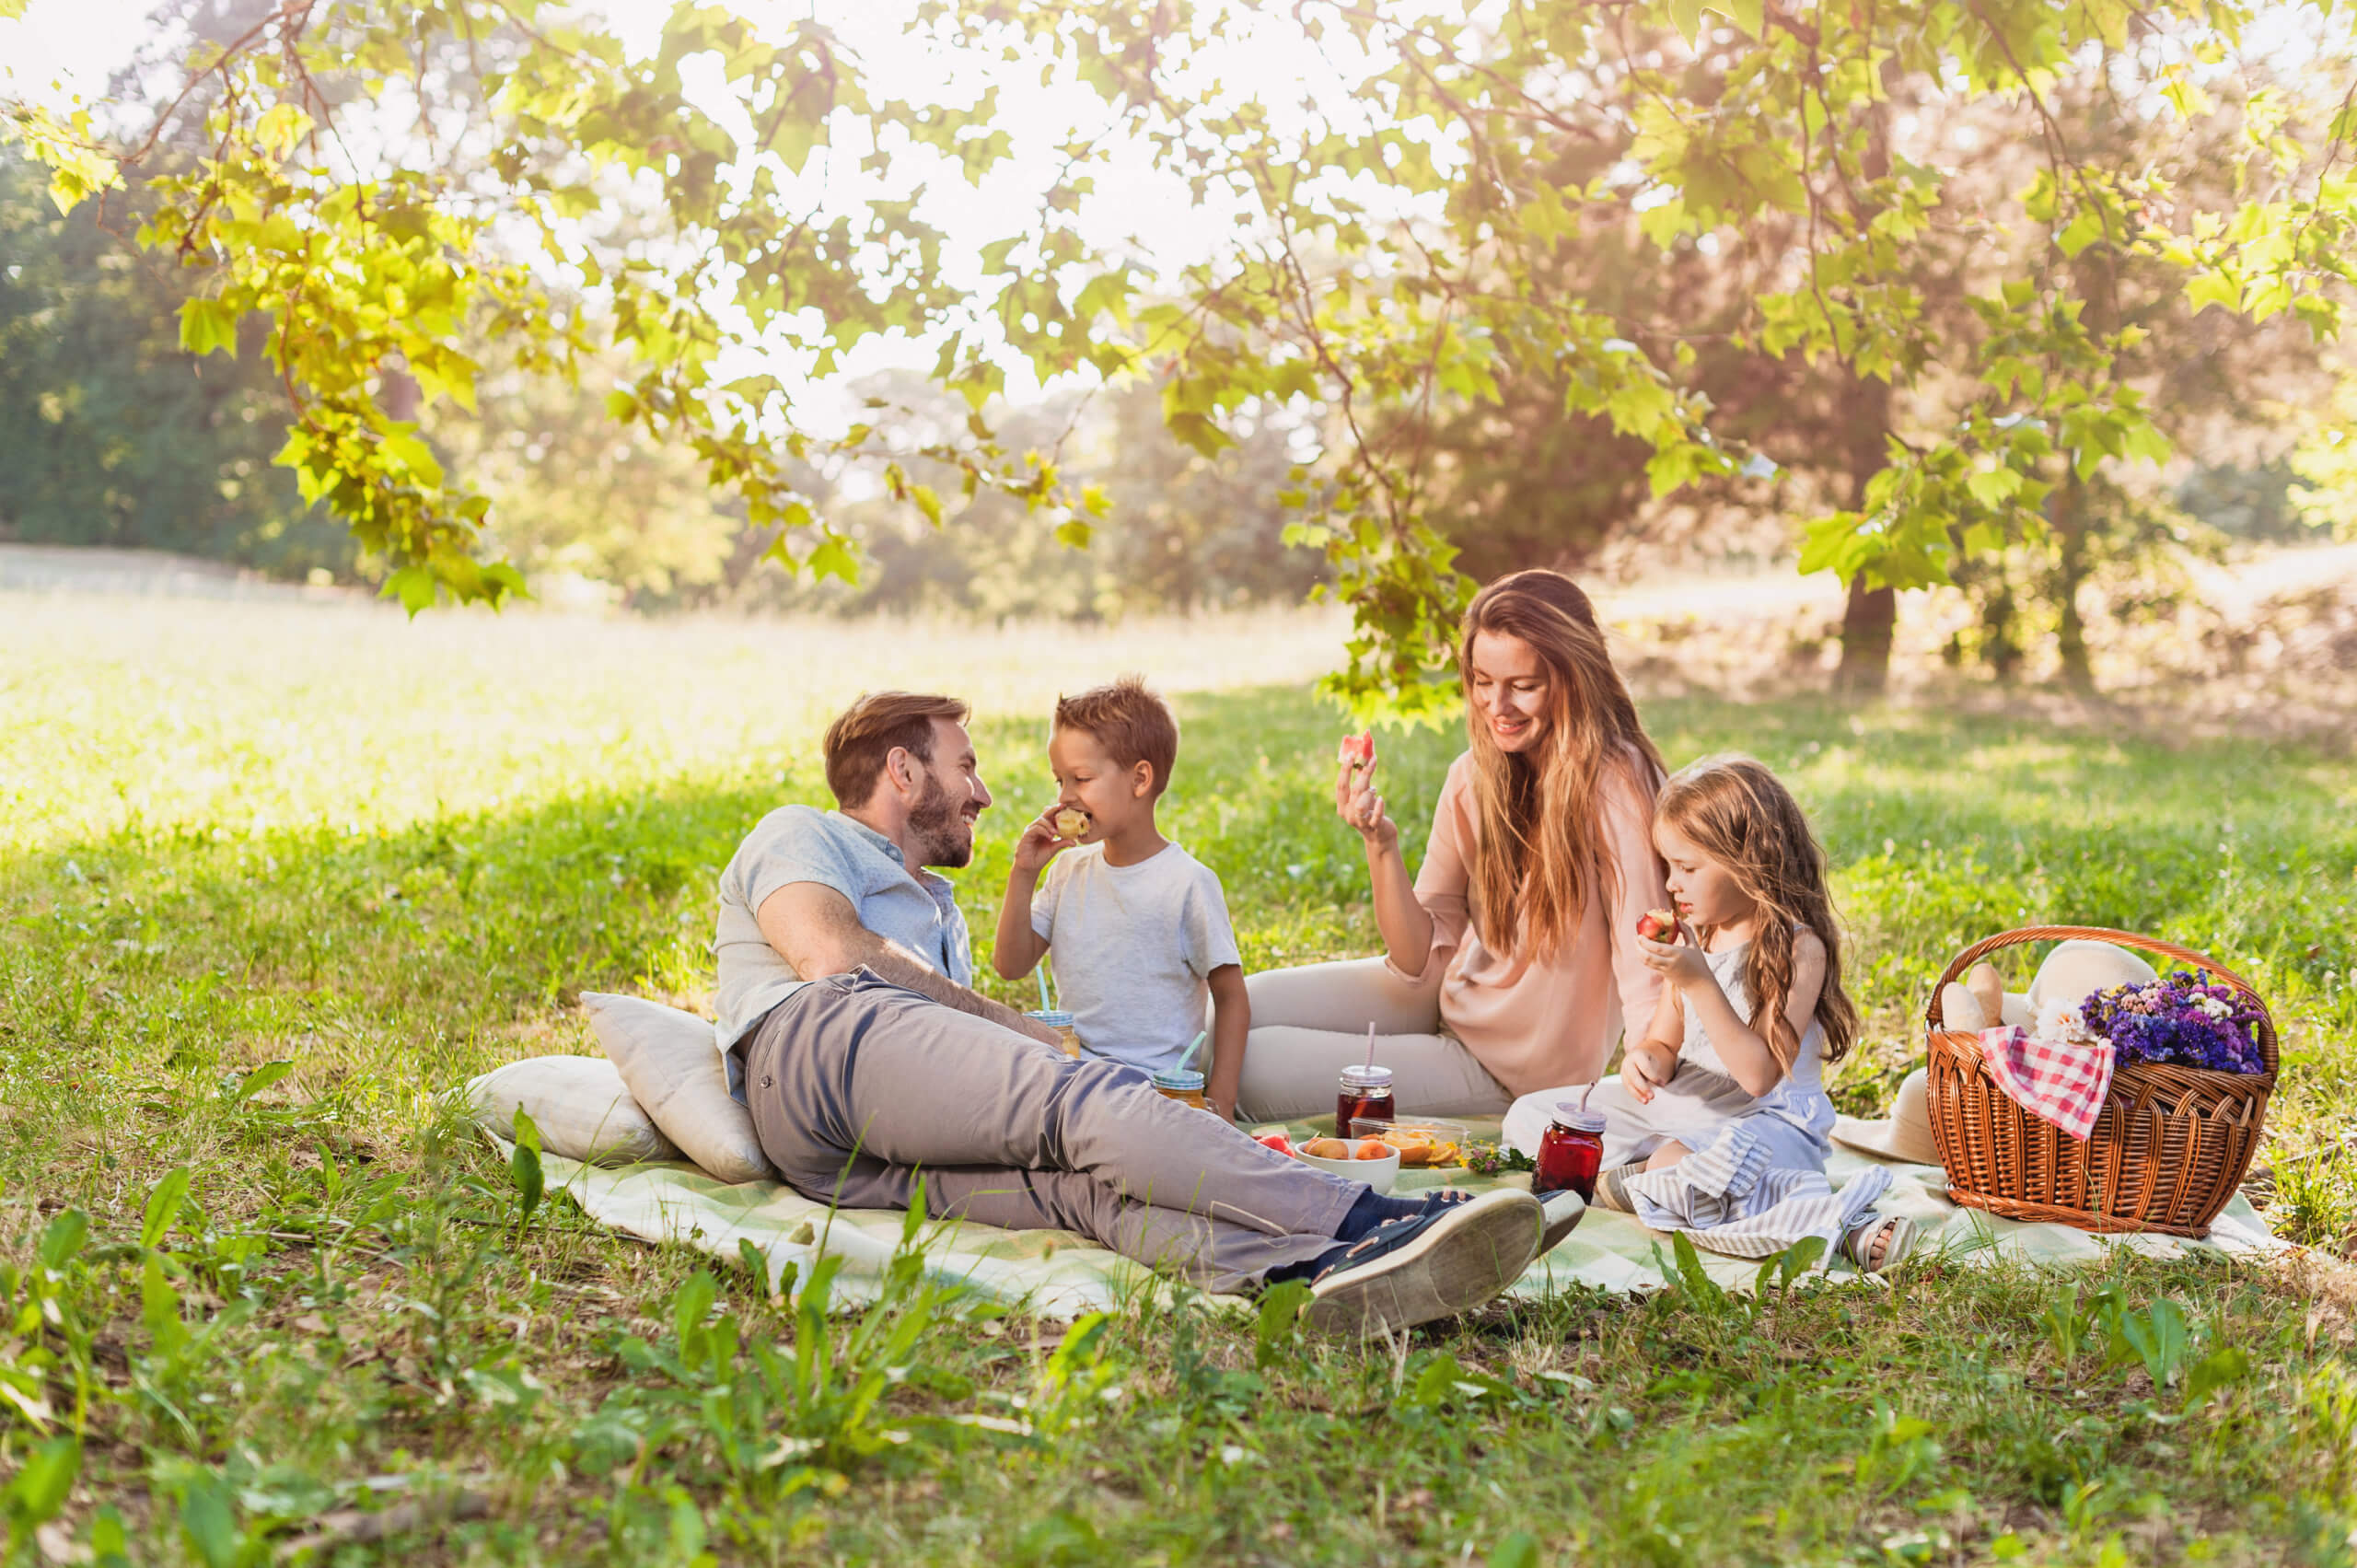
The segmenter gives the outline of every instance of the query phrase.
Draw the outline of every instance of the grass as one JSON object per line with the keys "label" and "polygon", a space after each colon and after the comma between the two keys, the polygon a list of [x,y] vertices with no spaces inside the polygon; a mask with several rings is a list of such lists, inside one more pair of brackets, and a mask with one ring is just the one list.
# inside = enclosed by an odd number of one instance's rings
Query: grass
{"label": "grass", "polygon": [[[623,626],[457,617],[413,625],[350,610],[14,599],[0,607],[0,1493],[13,1560],[173,1562],[1598,1563],[2347,1562],[2357,1511],[2357,1394],[2346,1249],[2357,1184],[2345,1147],[2357,1003],[2357,764],[2255,740],[2167,747],[1945,709],[1658,699],[1645,714],[1672,761],[1739,746],[1776,765],[1808,804],[1835,861],[1871,1042],[1836,1074],[1837,1098],[1872,1109],[1908,1064],[1925,985],[1967,940],[2048,918],[2141,929],[2216,953],[2259,984],[2283,1029],[2285,1074],[2256,1192],[2315,1257],[2270,1269],[2116,1259],[2098,1273],[1917,1269],[1890,1290],[1570,1297],[1449,1326],[1387,1356],[1299,1344],[1283,1326],[1186,1301],[1065,1325],[946,1297],[907,1277],[870,1311],[828,1316],[823,1278],[772,1299],[744,1272],[600,1232],[560,1202],[525,1214],[512,1172],[436,1108],[438,1091],[515,1055],[592,1049],[571,999],[586,987],[702,1002],[713,878],[746,825],[779,800],[820,798],[815,727],[860,685],[923,680],[981,694],[985,774],[1003,796],[962,896],[987,934],[1012,830],[1042,788],[1045,699],[1126,662],[1171,678],[1187,732],[1167,827],[1223,875],[1249,965],[1364,951],[1373,940],[1357,848],[1319,805],[1334,723],[1303,691],[1331,629],[1290,622],[1136,637]],[[1430,734],[1392,743],[1402,819],[1425,814],[1453,747]]]}

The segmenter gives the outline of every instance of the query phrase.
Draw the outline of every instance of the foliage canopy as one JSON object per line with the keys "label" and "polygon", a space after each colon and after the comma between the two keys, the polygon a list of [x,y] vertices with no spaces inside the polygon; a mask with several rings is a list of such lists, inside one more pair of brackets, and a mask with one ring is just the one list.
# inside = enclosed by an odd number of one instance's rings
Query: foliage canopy
{"label": "foliage canopy", "polygon": [[[202,157],[151,169],[157,140],[110,141],[90,118],[13,105],[12,132],[50,166],[61,207],[141,175],[156,201],[142,238],[212,276],[180,321],[191,352],[235,352],[241,319],[257,311],[296,412],[281,460],[383,561],[403,602],[505,598],[522,579],[482,550],[486,505],[384,394],[390,372],[466,407],[490,369],[575,379],[621,353],[629,371],[601,391],[613,418],[682,447],[794,567],[849,578],[854,541],[795,480],[813,454],[872,461],[882,491],[939,527],[946,503],[909,469],[917,455],[951,465],[969,498],[991,490],[1056,516],[1065,543],[1086,544],[1111,498],[1066,478],[1054,449],[1016,449],[983,415],[1016,354],[1045,383],[1154,376],[1169,431],[1207,454],[1278,406],[1323,410],[1332,439],[1283,490],[1295,540],[1321,547],[1359,627],[1339,695],[1418,715],[1446,706],[1448,630],[1469,588],[1434,504],[1435,422],[1532,379],[1643,449],[1652,493],[1771,472],[1768,458],[1718,425],[1698,366],[1710,342],[1816,364],[1904,396],[1861,494],[1807,522],[1803,566],[1899,587],[1945,581],[1957,560],[2049,528],[2073,486],[2171,449],[2138,379],[2154,351],[2119,285],[2132,268],[2187,307],[2337,334],[2347,295],[2357,180],[2344,167],[2351,99],[2278,87],[2256,6],[2181,0],[1899,0],[1868,6],[1655,0],[1609,5],[1306,0],[1283,13],[1245,0],[922,0],[902,41],[1090,88],[1103,118],[1072,134],[1060,177],[980,250],[981,289],[953,285],[949,240],[912,190],[842,206],[822,199],[829,159],[979,182],[1016,156],[997,89],[897,99],[834,30],[807,19],[767,36],[719,8],[681,4],[643,59],[598,21],[529,3],[455,0],[392,7],[284,2],[192,63],[187,99],[208,117]],[[1203,202],[1239,215],[1234,239],[1181,269],[1123,251],[1084,218],[1097,176],[1138,147]],[[823,436],[807,388],[866,340],[894,332],[938,345],[932,379],[970,409],[963,429],[911,439],[894,407]],[[1566,255],[1598,234],[1629,234],[1668,263],[1697,253],[1742,261],[1737,308],[1708,323],[1626,318]],[[1221,85],[1202,67],[1224,45],[1283,25],[1316,40],[1331,78],[1295,107]],[[2064,111],[2073,92],[2229,150],[2219,178],[2198,180],[2135,142],[2090,142]],[[2021,188],[1961,199],[1942,130],[1963,120],[2036,153]],[[2314,52],[2345,63],[2344,23],[2333,11],[2295,13]],[[1961,321],[1925,308],[1930,269],[1963,281]]]}

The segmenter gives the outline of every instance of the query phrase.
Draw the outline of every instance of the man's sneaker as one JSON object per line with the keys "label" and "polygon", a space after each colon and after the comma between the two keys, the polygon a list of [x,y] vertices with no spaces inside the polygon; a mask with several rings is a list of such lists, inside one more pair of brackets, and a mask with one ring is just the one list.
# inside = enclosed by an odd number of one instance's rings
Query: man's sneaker
{"label": "man's sneaker", "polygon": [[1589,1207],[1575,1191],[1564,1190],[1550,1195],[1542,1201],[1543,1225],[1538,1250],[1540,1257],[1549,1253],[1578,1226]]}
{"label": "man's sneaker", "polygon": [[1542,1222],[1541,1204],[1526,1191],[1498,1189],[1463,1202],[1378,1227],[1314,1282],[1305,1320],[1312,1330],[1324,1335],[1363,1338],[1464,1313],[1492,1299],[1515,1281],[1537,1255]]}

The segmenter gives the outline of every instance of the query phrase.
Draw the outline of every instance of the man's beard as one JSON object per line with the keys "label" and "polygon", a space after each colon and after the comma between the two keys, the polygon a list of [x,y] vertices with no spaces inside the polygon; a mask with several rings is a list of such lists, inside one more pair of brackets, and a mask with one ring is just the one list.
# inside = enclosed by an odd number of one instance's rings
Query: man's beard
{"label": "man's beard", "polygon": [[973,827],[938,779],[928,773],[925,792],[911,809],[907,824],[921,854],[922,865],[961,869],[971,862],[973,847]]}

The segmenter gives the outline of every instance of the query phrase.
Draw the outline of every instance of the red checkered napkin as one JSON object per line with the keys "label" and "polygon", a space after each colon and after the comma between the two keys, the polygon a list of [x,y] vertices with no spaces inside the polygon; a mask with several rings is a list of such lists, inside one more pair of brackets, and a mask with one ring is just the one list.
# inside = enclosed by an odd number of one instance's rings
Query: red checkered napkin
{"label": "red checkered napkin", "polygon": [[1985,1060],[1991,1076],[2004,1092],[2025,1109],[2077,1139],[2085,1141],[2097,1119],[2115,1070],[2115,1049],[2107,1040],[2060,1040],[2037,1037],[2020,1026],[1985,1029],[1980,1037]]}

